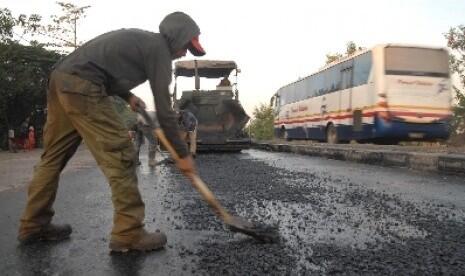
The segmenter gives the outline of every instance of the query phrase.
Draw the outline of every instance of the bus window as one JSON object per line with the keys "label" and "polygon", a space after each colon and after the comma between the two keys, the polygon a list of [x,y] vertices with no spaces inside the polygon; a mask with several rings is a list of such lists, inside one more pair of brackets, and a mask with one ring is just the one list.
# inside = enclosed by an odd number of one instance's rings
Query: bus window
{"label": "bus window", "polygon": [[281,87],[279,94],[280,92],[281,98],[281,104],[283,105],[291,103],[290,98],[291,95],[290,94],[288,90],[288,87],[283,87],[282,89]]}
{"label": "bus window", "polygon": [[351,59],[341,63],[341,89],[347,89],[353,87],[352,83],[353,75],[352,77],[353,69],[353,60]]}
{"label": "bus window", "polygon": [[296,101],[300,101],[306,98],[306,93],[305,84],[304,80],[301,80],[297,82],[295,86],[296,100]]}
{"label": "bus window", "polygon": [[385,53],[386,75],[405,75],[420,76],[443,77],[445,78],[449,76],[449,62],[448,53],[441,49],[431,49],[407,47],[385,47]]}
{"label": "bus window", "polygon": [[365,84],[368,82],[368,78],[371,70],[372,64],[372,60],[371,51],[370,51],[354,58],[354,64],[353,87]]}
{"label": "bus window", "polygon": [[289,99],[289,103],[293,103],[297,101],[296,92],[296,86],[294,85],[290,86],[287,87],[287,92],[290,96]]}
{"label": "bus window", "polygon": [[319,74],[314,75],[314,80],[315,84],[314,87],[314,95],[318,96],[323,94],[322,91],[323,91],[324,81],[323,75],[321,73],[317,73]]}
{"label": "bus window", "polygon": [[309,98],[313,96],[313,90],[312,86],[311,77],[308,77],[303,80],[303,86],[306,92],[305,93],[305,99]]}
{"label": "bus window", "polygon": [[340,74],[341,66],[338,64],[330,68],[325,71],[325,90],[328,92],[332,92],[340,89],[341,77],[341,72]]}

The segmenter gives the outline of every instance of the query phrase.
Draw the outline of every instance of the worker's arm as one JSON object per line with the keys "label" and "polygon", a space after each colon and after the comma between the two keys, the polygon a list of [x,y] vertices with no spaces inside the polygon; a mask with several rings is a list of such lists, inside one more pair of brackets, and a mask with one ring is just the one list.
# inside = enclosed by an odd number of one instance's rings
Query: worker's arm
{"label": "worker's arm", "polygon": [[138,97],[133,94],[133,93],[129,91],[125,91],[123,92],[118,94],[116,94],[128,103],[133,111],[137,111],[136,110],[138,106],[144,108],[145,110],[146,106],[146,105],[144,101]]}
{"label": "worker's arm", "polygon": [[118,94],[116,94],[127,102],[130,103],[129,101],[132,96],[134,96],[134,94],[128,90],[126,91],[124,91]]}
{"label": "worker's arm", "polygon": [[133,95],[128,99],[127,103],[128,102],[132,110],[135,111],[137,110],[137,107],[140,107],[144,109],[146,108],[146,105],[144,101],[140,98],[134,95]]}
{"label": "worker's arm", "polygon": [[171,57],[169,51],[163,47],[158,47],[161,48],[147,54],[146,61],[146,71],[153,95],[155,103],[156,111],[159,123],[166,136],[176,151],[180,158],[186,158],[189,154],[186,143],[181,138],[176,116],[174,111],[171,106],[171,100],[169,90],[169,86],[171,82],[171,76],[172,72],[171,67]]}

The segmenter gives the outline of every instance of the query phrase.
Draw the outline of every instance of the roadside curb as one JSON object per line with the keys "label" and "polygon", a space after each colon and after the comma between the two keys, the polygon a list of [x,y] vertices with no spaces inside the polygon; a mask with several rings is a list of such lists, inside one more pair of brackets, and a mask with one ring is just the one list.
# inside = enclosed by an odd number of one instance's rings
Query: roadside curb
{"label": "roadside curb", "polygon": [[268,151],[279,152],[293,153],[312,156],[323,157],[331,159],[391,167],[402,167],[415,170],[433,172],[453,174],[465,174],[465,154],[432,153],[422,152],[416,152],[383,150],[345,148],[340,145],[300,145],[276,144],[257,142],[253,142],[252,148]]}

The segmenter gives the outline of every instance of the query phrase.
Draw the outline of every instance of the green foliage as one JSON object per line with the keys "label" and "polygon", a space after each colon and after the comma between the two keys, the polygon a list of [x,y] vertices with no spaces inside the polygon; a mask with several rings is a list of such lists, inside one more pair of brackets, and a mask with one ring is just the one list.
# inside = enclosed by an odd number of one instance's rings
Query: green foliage
{"label": "green foliage", "polygon": [[[41,16],[36,14],[26,15],[22,14],[15,18],[9,9],[0,8],[0,146],[5,146],[6,136],[8,128],[16,129],[29,116],[39,131],[42,127],[43,121],[43,111],[46,106],[46,89],[48,76],[52,67],[62,56],[55,51],[48,51],[43,47],[50,47],[66,53],[66,47],[77,48],[80,44],[77,39],[77,21],[85,17],[85,12],[90,6],[78,7],[71,3],[57,2],[62,7],[62,14],[51,16],[51,24],[43,25]],[[41,42],[25,40],[25,35],[42,36]],[[123,109],[123,116],[130,117]],[[21,42],[29,44],[24,46]],[[38,116],[42,118],[37,120]]]}
{"label": "green foliage", "polygon": [[274,112],[273,108],[269,106],[264,104],[260,104],[257,108],[256,106],[253,112],[254,120],[250,124],[250,131],[252,138],[260,140],[265,140],[273,138],[273,130]]}
{"label": "green foliage", "polygon": [[333,53],[335,54],[329,53],[327,54],[326,55],[326,63],[325,63],[326,65],[338,60],[342,58],[343,56],[342,54],[338,53]]}
{"label": "green foliage", "polygon": [[330,53],[326,54],[326,60],[325,64],[327,65],[344,57],[347,57],[352,55],[356,52],[363,49],[362,47],[356,45],[353,41],[349,41],[346,45],[346,51],[345,55],[335,52],[337,53]]}
{"label": "green foliage", "polygon": [[16,24],[16,22],[12,15],[10,10],[5,8],[0,8],[0,42],[5,42],[13,37],[13,28]]}
{"label": "green foliage", "polygon": [[85,6],[79,7],[71,3],[61,2],[57,2],[58,5],[61,6],[62,11],[62,15],[53,15],[52,18],[53,23],[47,26],[47,33],[57,39],[59,40],[55,42],[57,47],[70,47],[75,49],[83,43],[79,42],[77,38],[77,34],[78,20],[86,16],[85,11],[92,6]]}
{"label": "green foliage", "polygon": [[353,41],[349,41],[346,45],[346,56],[350,56],[354,54],[354,53],[363,49],[362,47],[356,45]]}
{"label": "green foliage", "polygon": [[[55,52],[45,50],[42,45],[34,42],[29,46],[20,44],[15,38],[15,28],[21,28],[28,22],[32,22],[40,19],[40,17],[35,15],[30,16],[20,15],[16,20],[8,9],[0,9],[0,121],[0,146],[5,146],[7,130],[10,128],[17,129],[22,122],[28,117],[31,117],[33,123],[43,123],[43,110],[46,106],[46,84],[49,73],[53,64],[56,63],[61,56]],[[42,125],[36,125],[37,129],[41,129]],[[35,120],[41,116],[41,120]]]}
{"label": "green foliage", "polygon": [[458,104],[453,107],[453,116],[451,124],[451,126],[455,134],[460,134],[464,132],[465,130],[465,97],[464,93],[455,87],[454,87],[457,103]]}
{"label": "green foliage", "polygon": [[[18,18],[14,18],[10,10],[6,8],[0,8],[0,42],[4,43],[13,42],[17,42],[21,40],[27,41],[23,37],[25,33],[32,32],[36,32],[40,26],[41,16],[36,14],[33,14],[28,17],[27,15],[23,14],[19,15]],[[22,29],[22,36],[19,37],[19,34],[15,33],[15,29],[20,28]],[[35,45],[39,43],[34,42]]]}
{"label": "green foliage", "polygon": [[92,6],[85,6],[79,7],[71,3],[63,2],[56,2],[61,8],[61,14],[56,15],[52,15],[50,19],[51,23],[46,24],[42,22],[41,16],[34,14],[28,18],[24,15],[20,16],[19,21],[24,29],[25,33],[29,33],[33,36],[40,36],[43,41],[45,46],[52,49],[56,49],[64,53],[68,52],[75,49],[81,45],[83,42],[78,40],[78,21],[86,16],[85,11]]}
{"label": "green foliage", "polygon": [[450,29],[448,33],[445,36],[447,40],[448,45],[452,50],[450,57],[450,64],[451,72],[457,74],[459,78],[461,87],[454,87],[455,94],[457,102],[453,109],[454,115],[452,122],[452,127],[455,133],[458,134],[465,132],[465,95],[463,89],[465,86],[465,26],[461,25]]}
{"label": "green foliage", "polygon": [[28,46],[22,45],[16,42],[11,41],[7,43],[0,43],[0,133],[4,136],[7,132],[8,128],[16,128],[29,116],[33,115],[37,109],[43,109],[46,105],[46,87],[48,76],[52,66],[61,56],[54,52],[48,51],[39,46]]}

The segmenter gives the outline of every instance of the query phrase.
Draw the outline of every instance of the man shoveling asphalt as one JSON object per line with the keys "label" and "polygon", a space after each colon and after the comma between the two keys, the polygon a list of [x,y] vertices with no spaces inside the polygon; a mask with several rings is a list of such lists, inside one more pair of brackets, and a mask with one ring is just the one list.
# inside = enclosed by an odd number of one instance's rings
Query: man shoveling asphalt
{"label": "man shoveling asphalt", "polygon": [[113,108],[110,96],[117,95],[125,99],[134,111],[137,106],[145,106],[142,100],[132,94],[130,90],[148,79],[154,96],[158,119],[163,130],[181,158],[177,163],[178,168],[186,175],[195,172],[194,162],[189,154],[185,143],[181,140],[175,114],[171,107],[169,91],[169,85],[171,81],[171,60],[184,56],[188,50],[197,57],[206,54],[198,40],[200,30],[196,23],[185,13],[175,12],[165,17],[159,26],[160,34],[136,29],[123,29],[101,35],[88,42],[56,64],[55,68],[50,77],[48,96],[48,115],[44,133],[44,152],[36,168],[28,190],[27,204],[21,219],[18,238],[22,244],[39,240],[61,240],[69,237],[72,231],[70,225],[58,225],[50,223],[54,212],[52,206],[56,195],[60,173],[74,153],[83,139],[110,183],[114,208],[114,225],[111,233],[110,250],[115,251],[140,250],[153,250],[161,248],[166,244],[166,236],[160,232],[150,233],[143,228],[144,206],[138,189],[134,158],[135,153],[122,120]]}

